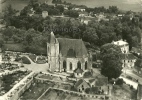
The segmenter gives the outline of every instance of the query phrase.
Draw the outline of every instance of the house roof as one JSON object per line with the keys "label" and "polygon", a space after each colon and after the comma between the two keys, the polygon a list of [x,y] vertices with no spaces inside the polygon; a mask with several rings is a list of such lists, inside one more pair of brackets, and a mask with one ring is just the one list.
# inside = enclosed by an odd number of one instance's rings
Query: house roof
{"label": "house roof", "polygon": [[137,96],[141,98],[142,96],[142,85],[140,84],[138,84],[138,91]]}
{"label": "house roof", "polygon": [[125,40],[124,42],[121,38],[121,40],[117,41],[114,42],[113,40],[113,44],[121,46],[123,45],[127,45],[128,44]]}
{"label": "house roof", "polygon": [[73,71],[76,73],[83,73],[83,70],[79,68],[78,68]]}
{"label": "house roof", "polygon": [[89,85],[85,80],[81,79],[80,80],[76,82],[75,86],[76,88],[82,84],[83,82],[86,83],[87,86],[89,86]]}
{"label": "house roof", "polygon": [[[70,53],[73,53],[76,57],[80,57],[85,56],[85,58],[88,54],[88,53],[83,41],[81,40],[83,39],[75,39],[61,38],[57,38],[58,42],[59,42],[59,46],[60,52],[62,55],[62,56],[67,57],[69,57]],[[74,52],[71,52],[72,51]]]}
{"label": "house roof", "polygon": [[136,59],[138,58],[131,53],[128,54],[121,54],[121,59],[126,59],[131,60]]}

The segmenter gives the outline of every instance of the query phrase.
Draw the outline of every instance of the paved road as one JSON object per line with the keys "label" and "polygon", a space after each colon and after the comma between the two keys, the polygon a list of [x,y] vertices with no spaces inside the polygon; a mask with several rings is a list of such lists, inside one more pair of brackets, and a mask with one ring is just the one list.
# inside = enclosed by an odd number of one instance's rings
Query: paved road
{"label": "paved road", "polygon": [[48,63],[42,64],[38,64],[32,61],[29,57],[30,56],[23,55],[21,55],[26,57],[30,60],[31,64],[24,64],[24,67],[29,70],[31,70],[35,72],[41,72],[39,71],[46,72],[47,72],[48,68]]}
{"label": "paved road", "polygon": [[142,83],[142,77],[138,76],[131,71],[133,70],[128,70],[127,72],[126,70],[126,75],[128,75],[132,77],[133,78],[138,79],[138,81],[141,85]]}

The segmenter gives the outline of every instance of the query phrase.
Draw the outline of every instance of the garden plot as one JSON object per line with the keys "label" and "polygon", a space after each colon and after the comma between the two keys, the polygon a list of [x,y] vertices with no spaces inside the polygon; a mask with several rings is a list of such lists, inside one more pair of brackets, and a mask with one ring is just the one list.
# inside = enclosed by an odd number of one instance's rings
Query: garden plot
{"label": "garden plot", "polygon": [[37,82],[36,84],[36,82],[32,84],[29,89],[26,90],[20,98],[20,100],[37,100],[39,96],[40,97],[42,94],[43,93],[48,89],[48,88],[53,86],[55,84],[51,82],[39,83]]}
{"label": "garden plot", "polygon": [[20,81],[31,72],[28,71],[17,71],[11,74],[5,75],[1,78],[1,83],[2,81],[1,87],[0,96],[4,95],[6,93],[11,89],[13,88],[13,86],[20,82]]}

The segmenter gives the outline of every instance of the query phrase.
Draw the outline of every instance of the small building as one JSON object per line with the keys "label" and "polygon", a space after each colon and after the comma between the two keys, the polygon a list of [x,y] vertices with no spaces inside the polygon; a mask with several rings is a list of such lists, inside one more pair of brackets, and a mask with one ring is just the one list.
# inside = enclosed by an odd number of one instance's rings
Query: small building
{"label": "small building", "polygon": [[78,81],[77,82],[74,87],[75,87],[75,89],[79,92],[86,92],[84,91],[88,88],[90,88],[90,86],[85,80],[81,79]]}
{"label": "small building", "polygon": [[86,10],[82,8],[81,7],[80,11],[83,12]]}
{"label": "small building", "polygon": [[112,44],[118,45],[121,49],[122,53],[129,53],[129,44],[125,41],[123,41],[122,39],[118,41],[113,41]]}
{"label": "small building", "polygon": [[42,17],[44,18],[48,17],[48,12],[46,11],[42,11]]}
{"label": "small building", "polygon": [[122,63],[122,68],[126,67],[127,68],[134,68],[137,57],[136,58],[133,54],[129,53],[127,54],[123,54],[121,55]]}
{"label": "small building", "polygon": [[137,100],[142,100],[142,85],[140,84],[138,84],[137,91]]}
{"label": "small building", "polygon": [[74,75],[76,78],[80,78],[83,77],[84,71],[80,68],[78,68],[74,70]]}

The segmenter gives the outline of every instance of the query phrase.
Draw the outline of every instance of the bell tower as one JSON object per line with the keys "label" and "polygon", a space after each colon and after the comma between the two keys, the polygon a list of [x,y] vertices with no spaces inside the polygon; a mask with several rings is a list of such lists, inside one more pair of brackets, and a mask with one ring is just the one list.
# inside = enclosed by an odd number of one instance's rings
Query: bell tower
{"label": "bell tower", "polygon": [[48,40],[47,47],[47,54],[49,66],[49,70],[52,72],[57,71],[59,71],[59,57],[58,59],[59,55],[59,43],[57,39],[56,40],[55,36],[53,32],[51,32]]}

